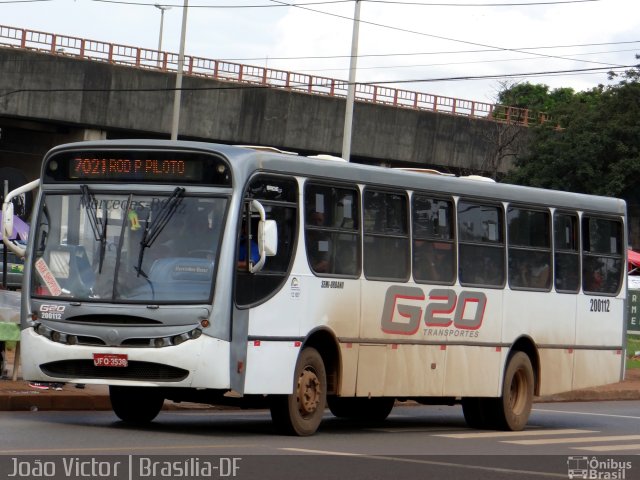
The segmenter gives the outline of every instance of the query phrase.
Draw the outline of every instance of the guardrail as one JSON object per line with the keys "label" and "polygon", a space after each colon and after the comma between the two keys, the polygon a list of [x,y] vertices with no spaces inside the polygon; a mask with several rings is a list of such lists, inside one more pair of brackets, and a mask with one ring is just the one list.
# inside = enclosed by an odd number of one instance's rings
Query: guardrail
{"label": "guardrail", "polygon": [[[129,46],[0,25],[0,46],[10,47],[64,56],[69,56],[113,64],[166,72],[176,72],[178,68],[178,54],[164,51]],[[359,101],[412,109],[433,111],[526,126],[547,121],[546,115],[520,108],[442,96],[365,83],[357,83],[355,99]],[[332,78],[192,56],[185,56],[183,74],[239,83],[257,85],[332,97],[347,97],[348,82]]]}

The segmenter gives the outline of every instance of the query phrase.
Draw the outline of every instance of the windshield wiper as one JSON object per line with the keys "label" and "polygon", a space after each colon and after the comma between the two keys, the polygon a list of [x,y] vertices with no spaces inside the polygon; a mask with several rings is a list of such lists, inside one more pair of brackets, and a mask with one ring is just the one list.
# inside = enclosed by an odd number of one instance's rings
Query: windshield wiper
{"label": "windshield wiper", "polygon": [[103,212],[102,219],[97,217],[97,202],[94,195],[90,191],[87,185],[81,185],[82,197],[82,202],[89,218],[89,222],[93,231],[95,240],[100,242],[99,269],[98,273],[101,273],[103,265],[106,248],[108,217],[108,213],[106,207],[106,202],[103,202]]}
{"label": "windshield wiper", "polygon": [[151,219],[151,208],[149,211],[145,223],[144,231],[140,243],[141,247],[139,253],[138,264],[135,268],[136,272],[146,278],[148,278],[146,273],[142,270],[142,266],[145,249],[151,247],[157,238],[174,214],[182,200],[186,189],[180,187],[176,187],[169,199],[163,204],[154,220]]}

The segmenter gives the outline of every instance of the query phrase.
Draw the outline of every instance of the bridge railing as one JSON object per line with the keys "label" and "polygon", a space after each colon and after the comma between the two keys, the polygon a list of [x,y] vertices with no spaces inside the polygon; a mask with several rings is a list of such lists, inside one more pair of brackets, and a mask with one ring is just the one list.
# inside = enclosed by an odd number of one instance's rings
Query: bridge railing
{"label": "bridge railing", "polygon": [[[58,55],[73,57],[165,72],[178,72],[178,54],[150,49],[129,46],[0,25],[0,46],[10,47]],[[357,83],[355,91],[356,101],[420,110],[426,110],[527,126],[547,121],[546,115],[519,108],[425,93],[366,83]],[[282,70],[185,55],[183,74],[231,82],[277,88],[330,97],[347,97],[348,81]]]}

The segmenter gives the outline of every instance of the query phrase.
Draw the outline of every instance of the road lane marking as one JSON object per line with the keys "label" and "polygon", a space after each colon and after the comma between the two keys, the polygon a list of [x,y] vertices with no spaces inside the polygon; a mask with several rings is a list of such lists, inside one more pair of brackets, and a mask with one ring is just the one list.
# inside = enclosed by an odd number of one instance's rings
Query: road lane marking
{"label": "road lane marking", "polygon": [[531,440],[507,440],[501,442],[506,443],[522,445],[545,445],[552,444],[575,443],[604,442],[627,440],[640,440],[640,435],[619,435],[615,436],[601,436],[583,437],[561,438],[555,438]]}
{"label": "road lane marking", "polygon": [[587,412],[567,411],[559,410],[535,409],[532,411],[539,412],[557,413],[566,414],[584,415],[595,416],[601,416],[605,417],[618,418],[633,419],[640,420],[640,416],[632,416],[611,414],[597,413]]}
{"label": "road lane marking", "polygon": [[430,433],[459,431],[467,431],[467,428],[454,429],[450,428],[430,427],[386,427],[388,428],[380,427],[373,428],[368,428],[362,429],[370,432],[393,433]]}
{"label": "road lane marking", "polygon": [[321,450],[307,449],[288,447],[282,447],[278,449],[280,450],[289,451],[293,452],[315,454],[319,455],[340,456],[347,456],[360,457],[358,456],[366,457],[372,455],[354,453],[346,452],[340,452]]}
{"label": "road lane marking", "polygon": [[132,446],[110,447],[89,447],[83,448],[79,447],[57,448],[28,448],[22,449],[0,450],[0,455],[13,454],[30,454],[53,453],[66,453],[73,454],[77,453],[102,452],[115,452],[122,451],[129,452],[133,451],[160,450],[171,450],[196,449],[200,448],[204,449],[208,448],[215,449],[228,447],[233,448],[260,447],[265,447],[264,445],[252,444],[222,444],[218,445],[212,444],[203,444],[201,445],[174,445],[176,446],[164,445]]}
{"label": "road lane marking", "polygon": [[640,451],[640,444],[624,444],[620,445],[607,445],[584,447],[572,447],[573,450],[593,451],[600,452],[604,452],[630,450],[636,450]]}
{"label": "road lane marking", "polygon": [[482,465],[476,465],[437,461],[417,459],[415,458],[402,458],[379,455],[362,454],[356,453],[294,448],[280,448],[280,450],[310,454],[336,456],[348,456],[366,459],[391,461],[405,463],[411,463],[436,466],[452,467],[462,469],[466,469],[474,471],[482,470],[497,473],[532,475],[536,476],[552,478],[567,478],[566,474],[558,474],[547,472],[513,469],[497,467],[489,467]]}
{"label": "road lane marking", "polygon": [[598,433],[597,431],[573,429],[558,429],[556,430],[539,430],[519,431],[497,432],[481,432],[452,434],[439,434],[434,436],[450,438],[467,439],[490,438],[497,438],[529,436],[560,435],[565,435],[589,433]]}

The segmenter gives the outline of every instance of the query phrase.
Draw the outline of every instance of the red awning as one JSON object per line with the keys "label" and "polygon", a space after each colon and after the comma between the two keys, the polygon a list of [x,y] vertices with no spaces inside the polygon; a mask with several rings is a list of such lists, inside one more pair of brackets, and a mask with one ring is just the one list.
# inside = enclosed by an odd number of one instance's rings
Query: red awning
{"label": "red awning", "polygon": [[640,268],[640,252],[632,251],[634,250],[629,249],[628,252],[628,259],[629,267],[628,271],[635,267],[636,268]]}

